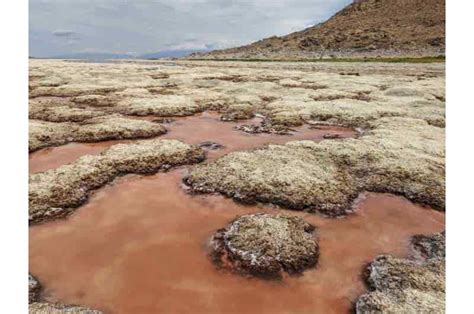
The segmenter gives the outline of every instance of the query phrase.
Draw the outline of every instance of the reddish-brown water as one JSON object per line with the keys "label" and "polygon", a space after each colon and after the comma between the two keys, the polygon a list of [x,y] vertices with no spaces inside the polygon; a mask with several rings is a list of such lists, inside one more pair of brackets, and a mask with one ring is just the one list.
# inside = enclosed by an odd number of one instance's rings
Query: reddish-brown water
{"label": "reddish-brown water", "polygon": [[30,227],[30,270],[45,286],[50,300],[85,305],[114,313],[343,313],[348,311],[357,297],[365,291],[361,275],[364,265],[381,252],[405,257],[409,251],[409,237],[414,234],[439,232],[444,229],[444,214],[415,205],[402,198],[384,194],[368,194],[355,214],[343,219],[323,218],[313,214],[288,212],[303,216],[309,222],[318,227],[317,235],[320,242],[320,259],[316,269],[305,271],[302,276],[284,278],[281,282],[252,279],[217,270],[206,255],[206,244],[212,234],[238,215],[262,211],[275,212],[282,210],[240,205],[221,196],[191,196],[180,187],[185,168],[148,177],[130,176],[119,179],[115,184],[98,191],[87,204],[78,210],[68,219]]}
{"label": "reddish-brown water", "polygon": [[[216,269],[207,256],[207,244],[211,235],[238,215],[263,211],[277,213],[283,210],[269,207],[243,206],[219,195],[188,195],[181,185],[181,179],[189,169],[182,168],[146,177],[131,175],[119,179],[95,193],[87,204],[78,209],[68,218],[30,227],[30,270],[45,287],[45,296],[51,301],[88,306],[112,313],[344,313],[350,310],[354,301],[366,290],[361,275],[364,266],[376,256],[384,253],[402,257],[409,255],[409,239],[413,234],[438,232],[444,229],[444,214],[413,204],[405,199],[387,194],[368,193],[359,204],[356,213],[343,219],[324,218],[314,214],[285,211],[290,214],[300,215],[316,226],[320,245],[320,258],[317,267],[295,277],[285,277],[281,282],[247,278]],[[345,137],[354,136],[354,132],[344,129],[311,130],[303,127],[293,136],[264,135],[250,135],[233,130],[235,123],[220,122],[215,115],[203,115],[181,119],[169,125],[170,132],[161,138],[175,138],[190,143],[213,141],[226,145],[224,149],[209,152],[210,159],[232,151],[301,139],[320,140],[325,133],[338,133]],[[30,156],[30,172],[42,171],[71,161],[84,154],[98,153],[118,141],[93,144],[72,144],[36,152]]]}
{"label": "reddish-brown water", "polygon": [[[292,135],[257,134],[249,134],[233,129],[237,125],[247,123],[259,123],[258,119],[240,122],[224,122],[219,120],[219,115],[216,113],[205,112],[198,115],[176,119],[176,121],[165,125],[168,131],[165,135],[158,137],[165,139],[177,139],[192,144],[197,144],[207,141],[213,141],[225,146],[223,149],[209,151],[208,158],[214,158],[233,151],[242,150],[263,146],[270,143],[277,144],[282,144],[294,140],[322,140],[324,135],[329,134],[333,135],[338,134],[341,138],[352,137],[356,137],[356,132],[348,128],[334,127],[322,127],[319,129],[311,129],[307,126],[296,128],[296,132]],[[86,154],[98,154],[113,145],[119,143],[125,143],[133,141],[124,140],[126,141],[107,141],[96,143],[72,143],[57,147],[46,148],[30,154],[29,171],[33,173],[44,171],[65,164],[69,163]]]}

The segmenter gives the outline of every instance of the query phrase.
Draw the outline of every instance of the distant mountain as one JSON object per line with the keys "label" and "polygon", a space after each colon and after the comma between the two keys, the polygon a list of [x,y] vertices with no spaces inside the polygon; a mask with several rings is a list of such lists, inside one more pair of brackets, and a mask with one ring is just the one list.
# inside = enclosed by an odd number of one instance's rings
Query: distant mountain
{"label": "distant mountain", "polygon": [[51,58],[57,59],[76,59],[97,60],[120,59],[147,59],[170,58],[175,58],[184,57],[189,55],[193,53],[202,52],[208,52],[211,50],[205,49],[190,49],[186,50],[169,50],[150,53],[139,55],[124,54],[114,53],[92,53],[88,52],[78,53],[73,53],[58,55]]}
{"label": "distant mountain", "polygon": [[106,53],[100,53],[85,52],[81,53],[72,53],[55,56],[52,58],[59,59],[78,59],[97,60],[118,59],[125,59],[136,58],[133,56],[128,54]]}
{"label": "distant mountain", "polygon": [[211,51],[207,49],[190,49],[188,50],[173,50],[161,51],[153,53],[149,53],[145,54],[139,56],[139,58],[149,59],[168,58],[178,58],[187,56],[193,53],[203,53]]}
{"label": "distant mountain", "polygon": [[337,13],[325,22],[295,33],[280,37],[275,36],[241,47],[213,51],[209,53],[197,53],[190,56],[192,58],[226,59],[266,58],[271,59],[302,58],[340,57],[389,56],[422,56],[445,55],[445,0],[356,0]]}

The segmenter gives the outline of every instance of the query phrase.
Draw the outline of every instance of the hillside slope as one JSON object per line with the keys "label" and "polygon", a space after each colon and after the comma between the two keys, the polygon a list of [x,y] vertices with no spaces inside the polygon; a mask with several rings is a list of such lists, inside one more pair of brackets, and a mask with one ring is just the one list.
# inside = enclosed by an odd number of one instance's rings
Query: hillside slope
{"label": "hillside slope", "polygon": [[325,22],[295,33],[280,37],[274,36],[245,46],[222,50],[218,50],[202,54],[192,54],[193,58],[317,58],[333,56],[340,57],[389,56],[430,56],[444,54],[445,48],[445,0],[357,0],[337,13]]}

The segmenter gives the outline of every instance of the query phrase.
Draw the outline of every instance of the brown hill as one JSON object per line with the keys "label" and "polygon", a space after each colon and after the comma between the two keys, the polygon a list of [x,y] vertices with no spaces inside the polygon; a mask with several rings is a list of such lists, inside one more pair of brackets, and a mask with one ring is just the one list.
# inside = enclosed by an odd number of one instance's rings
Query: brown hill
{"label": "brown hill", "polygon": [[274,36],[242,47],[214,51],[204,54],[195,54],[191,57],[204,58],[317,58],[334,56],[339,57],[392,56],[423,56],[444,55],[445,49],[445,0],[356,0],[333,16],[325,22],[298,32],[281,37]]}

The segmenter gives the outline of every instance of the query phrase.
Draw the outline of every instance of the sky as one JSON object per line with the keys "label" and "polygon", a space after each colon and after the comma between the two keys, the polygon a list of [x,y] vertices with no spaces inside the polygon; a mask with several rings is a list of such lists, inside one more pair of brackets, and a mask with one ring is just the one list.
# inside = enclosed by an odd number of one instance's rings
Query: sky
{"label": "sky", "polygon": [[324,21],[352,1],[346,0],[185,0],[29,0],[29,55],[36,57],[50,57],[75,53],[114,53],[135,55],[172,50],[222,49],[250,43],[274,35],[279,36],[303,29]]}

